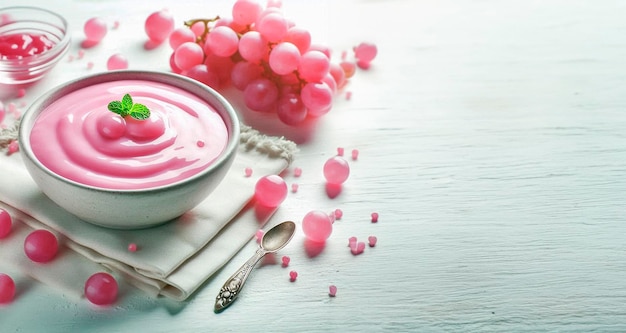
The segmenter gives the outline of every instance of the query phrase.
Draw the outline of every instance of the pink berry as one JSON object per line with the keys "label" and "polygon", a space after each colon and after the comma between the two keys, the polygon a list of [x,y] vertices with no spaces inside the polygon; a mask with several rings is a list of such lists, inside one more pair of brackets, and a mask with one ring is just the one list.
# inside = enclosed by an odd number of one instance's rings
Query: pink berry
{"label": "pink berry", "polygon": [[365,243],[363,242],[356,242],[358,243],[354,243],[351,247],[351,251],[353,255],[358,255],[364,252],[365,247]]}
{"label": "pink berry", "polygon": [[253,169],[249,167],[247,167],[244,169],[244,173],[246,177],[251,177],[253,173]]}
{"label": "pink berry", "polygon": [[138,245],[134,243],[130,243],[128,246],[128,251],[131,252],[136,252],[138,248],[137,246]]}
{"label": "pink berry", "polygon": [[157,43],[161,43],[167,39],[170,35],[174,29],[175,22],[173,16],[166,10],[162,10],[153,13],[147,17],[144,25],[146,33],[150,40]]}
{"label": "pink berry", "polygon": [[294,167],[294,177],[300,177],[302,174],[302,169],[300,167],[296,167],[295,169]]}
{"label": "pink berry", "polygon": [[17,140],[13,140],[9,143],[8,148],[8,154],[10,155],[19,151],[19,145]]}
{"label": "pink berry", "polygon": [[35,262],[44,263],[51,261],[56,255],[58,251],[58,242],[56,236],[48,230],[41,229],[31,232],[26,238],[24,244],[24,251],[28,258]]}
{"label": "pink berry", "polygon": [[258,203],[264,206],[269,207],[277,207],[283,202],[287,195],[287,185],[283,179],[283,178],[277,175],[269,175],[259,179],[256,184],[255,189],[255,197]]}
{"label": "pink berry", "polygon": [[323,168],[323,172],[326,179],[328,183],[335,184],[341,184],[345,182],[349,176],[350,170],[349,166],[346,160],[339,156],[334,156],[327,160]]}
{"label": "pink berry", "polygon": [[338,147],[337,150],[337,156],[344,156],[344,148],[340,147]]}
{"label": "pink berry", "polygon": [[110,56],[108,60],[107,61],[107,69],[110,70],[116,70],[127,69],[128,67],[128,60],[123,55],[119,54],[115,54],[111,56]]}
{"label": "pink berry", "polygon": [[97,123],[98,131],[102,137],[113,140],[122,137],[126,131],[126,123],[123,117],[117,114],[110,112],[105,112],[98,116]]}
{"label": "pink berry", "polygon": [[353,236],[349,238],[348,246],[351,248],[356,245],[357,241],[357,237],[356,237]]}
{"label": "pink berry", "polygon": [[375,212],[371,214],[371,222],[374,223],[378,222],[379,214]]}
{"label": "pink berry", "polygon": [[288,256],[283,256],[282,259],[282,267],[287,267],[289,265],[290,261],[290,257]]}
{"label": "pink berry", "polygon": [[343,215],[343,211],[340,209],[335,209],[334,214],[336,220],[340,220],[341,219]]}
{"label": "pink berry", "polygon": [[306,214],[303,219],[302,224],[302,228],[304,233],[309,240],[316,242],[324,242],[328,239],[332,232],[332,222],[329,216],[325,213],[321,211],[314,210]]}
{"label": "pink berry", "polygon": [[369,63],[376,57],[377,53],[377,49],[376,45],[369,43],[360,43],[359,45],[353,48],[354,53],[356,58],[360,61],[365,63]]}
{"label": "pink berry", "polygon": [[291,282],[295,282],[297,278],[298,274],[296,271],[290,271],[289,276],[290,274],[290,280]]}
{"label": "pink berry", "polygon": [[10,214],[6,211],[4,209],[0,209],[0,239],[5,238],[11,232],[12,226],[12,218]]}
{"label": "pink berry", "polygon": [[356,160],[358,159],[359,151],[358,149],[353,149],[351,153],[352,160]]}
{"label": "pink berry", "polygon": [[103,272],[93,274],[85,283],[84,292],[86,298],[92,303],[98,305],[108,305],[112,304],[116,301],[118,292],[118,284],[113,275]]}
{"label": "pink berry", "polygon": [[85,23],[84,28],[84,32],[87,40],[93,42],[97,43],[103,39],[107,32],[107,27],[105,22],[101,18],[95,17],[90,19]]}
{"label": "pink berry", "polygon": [[335,297],[337,292],[337,287],[334,285],[330,285],[329,288],[329,296],[331,297]]}
{"label": "pink berry", "polygon": [[377,241],[377,237],[375,236],[369,236],[368,239],[368,243],[370,247],[374,247],[376,245]]}
{"label": "pink berry", "polygon": [[16,288],[15,283],[10,276],[6,274],[0,273],[0,304],[7,303],[11,302],[14,298]]}

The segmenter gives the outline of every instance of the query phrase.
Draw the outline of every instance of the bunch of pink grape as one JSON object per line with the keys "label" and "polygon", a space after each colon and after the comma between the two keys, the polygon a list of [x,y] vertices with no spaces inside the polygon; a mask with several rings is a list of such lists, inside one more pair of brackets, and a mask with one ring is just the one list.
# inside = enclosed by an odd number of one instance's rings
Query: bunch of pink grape
{"label": "bunch of pink grape", "polygon": [[[318,117],[330,111],[335,93],[343,87],[354,73],[355,64],[343,60],[339,64],[331,62],[330,48],[311,44],[311,33],[287,19],[280,9],[280,2],[270,0],[265,8],[255,0],[237,0],[232,7],[232,18],[197,19],[185,22],[186,27],[175,29],[169,36],[169,43],[173,50],[170,59],[170,66],[173,72],[185,75],[218,90],[230,84],[242,92],[245,105],[253,111],[276,113],[279,120],[288,125],[297,125],[309,117]],[[376,54],[375,45],[362,44],[355,48],[356,64],[361,68],[369,68],[369,64]]]}

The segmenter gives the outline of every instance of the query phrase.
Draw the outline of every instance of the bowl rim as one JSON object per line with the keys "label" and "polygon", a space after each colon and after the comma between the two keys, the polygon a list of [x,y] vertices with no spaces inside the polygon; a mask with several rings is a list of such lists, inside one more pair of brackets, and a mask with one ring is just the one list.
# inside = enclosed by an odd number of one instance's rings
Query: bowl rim
{"label": "bowl rim", "polygon": [[[50,177],[76,187],[104,193],[119,194],[134,194],[141,195],[177,189],[206,176],[214,170],[223,166],[228,167],[238,148],[240,137],[240,125],[238,116],[232,105],[228,102],[226,98],[214,89],[190,78],[174,73],[145,70],[114,70],[85,76],[59,85],[45,93],[35,100],[23,114],[20,121],[18,133],[18,142],[20,149],[29,160]],[[184,90],[193,94],[213,107],[225,123],[228,130],[229,138],[225,148],[216,160],[203,170],[191,176],[178,181],[163,185],[138,189],[119,189],[88,185],[59,175],[40,162],[32,150],[29,139],[32,128],[36,120],[43,110],[61,96],[78,90],[84,87],[96,84],[123,80],[141,80],[167,84]]]}
{"label": "bowl rim", "polygon": [[64,17],[56,12],[46,8],[31,6],[11,6],[9,7],[0,7],[0,13],[5,12],[9,14],[11,10],[31,10],[48,14],[59,19],[62,24],[63,34],[61,40],[52,47],[52,48],[45,52],[32,55],[18,59],[0,59],[0,64],[5,64],[5,66],[10,66],[15,68],[39,66],[64,55],[69,48],[71,37],[69,30],[69,23]]}

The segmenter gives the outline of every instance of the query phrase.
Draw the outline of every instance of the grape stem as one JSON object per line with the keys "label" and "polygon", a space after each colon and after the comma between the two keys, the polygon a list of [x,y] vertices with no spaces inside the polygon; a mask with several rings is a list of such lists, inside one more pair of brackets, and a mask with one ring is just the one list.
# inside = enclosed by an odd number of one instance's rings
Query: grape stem
{"label": "grape stem", "polygon": [[219,15],[211,19],[207,19],[203,18],[199,19],[191,19],[184,22],[184,25],[190,28],[195,24],[201,21],[204,25],[204,30],[202,34],[196,38],[196,42],[204,42],[208,34],[210,29],[209,27],[210,23],[216,22],[216,21],[220,19]]}

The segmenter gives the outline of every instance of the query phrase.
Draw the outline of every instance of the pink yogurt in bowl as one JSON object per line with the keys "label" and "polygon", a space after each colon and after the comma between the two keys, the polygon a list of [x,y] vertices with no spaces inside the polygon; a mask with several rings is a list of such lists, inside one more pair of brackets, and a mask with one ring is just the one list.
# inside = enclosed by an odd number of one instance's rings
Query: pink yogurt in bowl
{"label": "pink yogurt in bowl", "polygon": [[[34,102],[21,119],[19,141],[25,164],[32,177],[44,193],[61,207],[88,222],[102,226],[123,229],[137,229],[161,224],[176,218],[203,201],[224,177],[234,159],[239,139],[239,124],[237,116],[231,105],[218,93],[206,86],[176,74],[142,71],[113,71],[86,77],[63,85],[49,92]],[[107,109],[111,101],[121,101],[127,93],[132,99],[132,103],[144,105],[151,111],[147,119],[139,120],[127,115],[123,117]]]}

